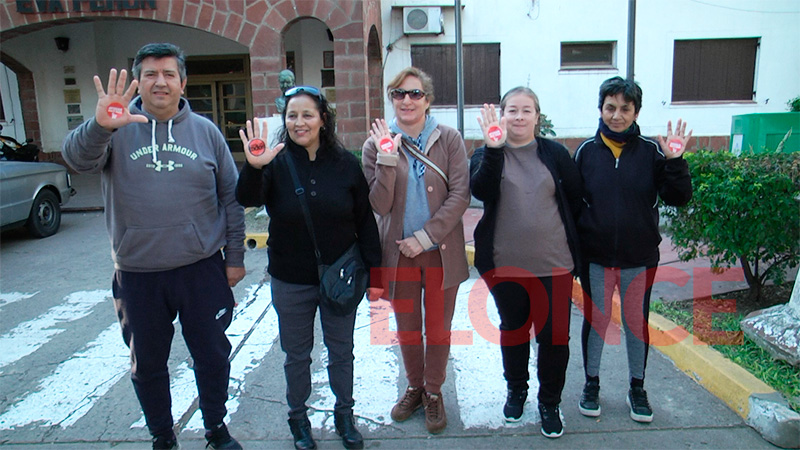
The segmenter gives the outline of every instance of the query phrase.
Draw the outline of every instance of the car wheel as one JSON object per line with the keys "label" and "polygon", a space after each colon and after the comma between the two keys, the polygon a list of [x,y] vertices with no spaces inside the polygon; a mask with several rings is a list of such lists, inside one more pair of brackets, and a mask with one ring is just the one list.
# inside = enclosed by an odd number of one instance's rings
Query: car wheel
{"label": "car wheel", "polygon": [[27,223],[27,227],[32,235],[41,238],[50,236],[56,233],[60,227],[61,213],[60,204],[56,195],[51,191],[45,189],[38,193],[34,200]]}

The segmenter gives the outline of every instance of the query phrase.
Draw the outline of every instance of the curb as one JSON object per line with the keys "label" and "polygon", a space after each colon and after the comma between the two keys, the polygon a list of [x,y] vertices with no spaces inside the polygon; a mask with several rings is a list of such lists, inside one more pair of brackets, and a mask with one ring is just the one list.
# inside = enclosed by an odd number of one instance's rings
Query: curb
{"label": "curb", "polygon": [[[677,367],[724,402],[742,418],[747,419],[750,412],[750,397],[754,394],[771,394],[777,392],[743,368],[727,359],[720,353],[692,335],[686,333],[685,338],[678,341],[671,345],[656,346],[659,351],[670,358]],[[651,312],[649,321],[652,328],[661,334],[680,328],[677,324],[658,314]]]}
{"label": "curb", "polygon": [[678,368],[726,404],[741,417],[766,440],[775,445],[785,448],[800,448],[800,415],[791,410],[788,404],[781,394],[740,366],[726,358],[720,353],[670,320],[656,313],[650,312],[649,324],[655,332],[651,336],[651,344],[657,340],[663,345],[655,345],[660,352],[672,360]]}
{"label": "curb", "polygon": [[245,242],[245,246],[249,249],[263,248],[266,247],[269,234],[266,232],[261,232],[259,233],[246,233]]}

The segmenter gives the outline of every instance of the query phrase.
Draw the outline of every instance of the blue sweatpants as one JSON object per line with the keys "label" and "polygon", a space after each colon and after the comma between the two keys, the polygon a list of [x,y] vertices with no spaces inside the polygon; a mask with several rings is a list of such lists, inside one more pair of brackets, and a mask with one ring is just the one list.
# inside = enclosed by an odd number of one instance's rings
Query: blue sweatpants
{"label": "blue sweatpants", "polygon": [[229,356],[232,348],[224,332],[231,322],[234,303],[233,295],[228,283],[224,262],[219,252],[211,257],[183,267],[159,272],[141,272],[115,271],[112,289],[117,313],[125,343],[130,348],[132,365],[131,376],[135,391],[143,410],[148,428],[153,436],[168,432],[173,428],[168,361],[174,331],[173,322],[179,316],[183,336],[193,360],[200,405],[206,430],[222,423],[225,416],[230,367]]}

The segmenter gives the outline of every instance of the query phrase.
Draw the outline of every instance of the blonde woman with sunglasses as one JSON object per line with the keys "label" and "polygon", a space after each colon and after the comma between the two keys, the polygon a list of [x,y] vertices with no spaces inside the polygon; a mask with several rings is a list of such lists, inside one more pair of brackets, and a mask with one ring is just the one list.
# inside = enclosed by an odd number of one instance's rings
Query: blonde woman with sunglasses
{"label": "blonde woman with sunglasses", "polygon": [[362,160],[370,191],[370,202],[377,216],[382,245],[382,261],[385,298],[392,302],[398,337],[408,385],[391,411],[392,420],[399,422],[406,420],[420,407],[424,407],[426,427],[431,434],[440,433],[447,425],[445,406],[441,389],[445,379],[450,346],[450,331],[458,285],[468,277],[462,217],[469,204],[469,177],[465,145],[459,133],[452,128],[439,124],[430,114],[430,106],[434,100],[433,84],[429,76],[417,68],[409,67],[398,73],[388,85],[387,92],[394,111],[394,119],[388,123],[382,119],[376,120],[363,147]]}

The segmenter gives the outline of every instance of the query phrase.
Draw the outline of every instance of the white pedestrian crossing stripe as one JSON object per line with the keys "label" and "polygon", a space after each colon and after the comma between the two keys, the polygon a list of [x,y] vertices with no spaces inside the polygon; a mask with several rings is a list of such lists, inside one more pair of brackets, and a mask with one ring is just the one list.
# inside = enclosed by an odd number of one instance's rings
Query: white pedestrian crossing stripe
{"label": "white pedestrian crossing stripe", "polygon": [[[0,414],[0,430],[15,430],[27,426],[68,428],[84,417],[111,388],[130,372],[129,350],[123,343],[118,322],[112,322],[78,352],[65,358],[30,391],[11,394]],[[499,428],[506,425],[501,413],[506,391],[502,371],[502,360],[498,342],[491,342],[475,330],[472,315],[481,314],[495,327],[500,324],[493,301],[482,281],[466,281],[459,289],[452,329],[472,335],[472,343],[467,345],[457,340],[452,347],[449,373],[457,394],[458,416],[464,428]],[[373,431],[392,422],[389,412],[406,383],[400,377],[402,363],[394,334],[396,327],[389,301],[365,302],[358,308],[354,337],[354,411],[360,427]],[[235,312],[227,333],[233,347],[227,421],[236,414],[248,389],[247,377],[265,361],[278,340],[278,320],[272,301],[269,283],[251,285]],[[0,337],[0,367],[13,364],[40,350],[76,321],[92,314],[96,306],[112,298],[109,290],[75,292],[38,317],[19,324]],[[183,430],[203,430],[202,416],[197,407],[197,390],[190,361],[184,361],[171,369],[172,414]],[[312,394],[309,415],[313,428],[333,428],[332,414],[335,398],[330,390],[326,368],[327,353],[323,346],[312,377]],[[37,294],[0,293],[0,307],[31,297]],[[533,393],[520,423],[529,424],[538,420]],[[139,412],[139,419],[130,424],[131,429],[145,427],[144,419]],[[535,375],[530,382],[530,392],[537,392]],[[530,373],[535,374],[535,359],[532,352]],[[286,408],[282,393],[274,395],[282,404],[281,408]],[[315,341],[322,345],[320,335]],[[284,378],[282,373],[273,376]]]}
{"label": "white pedestrian crossing stripe", "polygon": [[0,429],[6,430],[34,423],[41,426],[59,425],[62,429],[69,427],[89,411],[96,402],[118,381],[129,371],[130,363],[129,354],[120,336],[120,329],[118,323],[113,323],[103,331],[81,351],[59,365],[53,373],[42,380],[35,392],[26,395],[0,416]]}
{"label": "white pedestrian crossing stripe", "polygon": [[[455,380],[460,417],[464,428],[488,427],[496,429],[507,425],[502,413],[507,391],[506,383],[503,376],[503,363],[499,342],[490,342],[476,331],[473,331],[471,345],[452,345],[450,366],[456,376]],[[494,331],[499,332],[499,316],[492,297],[483,281],[470,279],[460,285],[456,303],[452,330],[475,330],[475,323],[486,315],[493,326],[493,330],[484,330],[484,334]],[[521,421],[514,425],[534,423],[538,420],[535,403],[529,400],[526,404]],[[532,378],[529,382],[529,392],[538,392],[534,353],[532,349],[528,368]]]}
{"label": "white pedestrian crossing stripe", "polygon": [[[82,291],[74,293],[66,297],[64,302],[53,307],[45,313],[34,319],[20,324],[10,331],[0,337],[0,346],[3,350],[0,354],[0,368],[15,362],[33,353],[66,329],[63,325],[88,316],[96,305],[111,297],[111,290],[98,290],[96,291]],[[25,295],[10,295],[2,294],[1,298],[9,299],[8,303],[26,298]]]}
{"label": "white pedestrian crossing stripe", "polygon": [[34,296],[39,293],[39,291],[32,293],[22,293],[16,292],[4,293],[0,293],[0,308],[13,303],[30,298]]}

